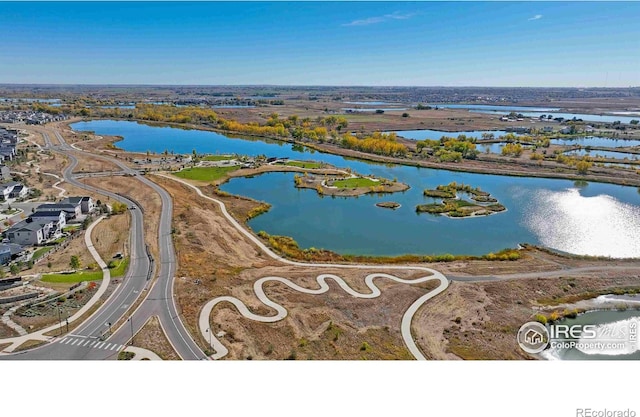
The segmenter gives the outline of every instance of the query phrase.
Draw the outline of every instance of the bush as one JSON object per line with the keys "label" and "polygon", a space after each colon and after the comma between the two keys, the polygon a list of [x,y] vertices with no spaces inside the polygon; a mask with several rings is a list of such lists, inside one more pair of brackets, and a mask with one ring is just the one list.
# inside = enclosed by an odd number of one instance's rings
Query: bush
{"label": "bush", "polygon": [[534,320],[544,325],[547,324],[548,319],[547,321],[547,317],[541,314],[536,314],[534,318]]}

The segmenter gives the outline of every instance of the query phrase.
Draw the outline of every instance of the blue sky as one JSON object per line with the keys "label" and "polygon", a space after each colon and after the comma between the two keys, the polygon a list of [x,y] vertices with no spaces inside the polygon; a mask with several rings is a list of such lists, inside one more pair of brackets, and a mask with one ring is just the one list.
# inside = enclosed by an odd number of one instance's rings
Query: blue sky
{"label": "blue sky", "polygon": [[640,3],[628,2],[368,2],[136,3],[0,3],[0,83],[173,84],[382,85],[450,86],[640,86]]}

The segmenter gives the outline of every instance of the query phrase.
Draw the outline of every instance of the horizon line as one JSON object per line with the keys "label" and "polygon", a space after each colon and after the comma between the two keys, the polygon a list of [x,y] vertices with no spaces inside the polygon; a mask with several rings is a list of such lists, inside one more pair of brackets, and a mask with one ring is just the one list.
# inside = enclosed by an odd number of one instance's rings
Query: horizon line
{"label": "horizon line", "polygon": [[557,85],[539,86],[495,86],[467,85],[341,85],[319,84],[218,84],[148,84],[126,83],[119,84],[113,83],[41,83],[0,83],[0,87],[9,86],[78,86],[82,87],[86,86],[103,87],[291,87],[296,88],[313,87],[336,88],[497,88],[536,88],[543,89],[556,88],[579,89],[635,89],[640,88],[640,85],[636,86],[561,86]]}

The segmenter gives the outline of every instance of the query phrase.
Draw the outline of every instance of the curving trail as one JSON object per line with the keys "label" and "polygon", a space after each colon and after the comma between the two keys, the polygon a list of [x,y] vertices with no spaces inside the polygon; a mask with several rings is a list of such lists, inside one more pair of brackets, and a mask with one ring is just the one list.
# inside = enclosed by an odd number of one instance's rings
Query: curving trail
{"label": "curving trail", "polygon": [[193,189],[201,197],[214,202],[219,206],[226,219],[238,230],[270,257],[286,264],[297,266],[326,268],[371,269],[376,268],[390,270],[417,270],[425,272],[429,275],[411,280],[406,280],[389,274],[381,273],[370,274],[364,280],[371,293],[365,294],[357,292],[350,288],[342,278],[332,274],[321,274],[316,279],[321,288],[315,289],[310,289],[302,287],[283,277],[265,277],[258,280],[254,283],[254,291],[259,300],[264,304],[276,310],[276,316],[260,316],[250,312],[242,301],[234,297],[228,296],[218,297],[209,301],[203,308],[200,314],[198,324],[201,334],[205,340],[210,340],[210,344],[216,353],[210,357],[217,359],[224,357],[228,352],[225,346],[210,333],[209,318],[212,310],[219,302],[231,302],[244,317],[261,322],[273,322],[281,320],[287,316],[287,312],[285,308],[269,299],[264,292],[263,287],[264,283],[271,281],[280,282],[299,292],[315,295],[327,292],[329,288],[326,282],[329,278],[334,280],[342,289],[353,297],[362,298],[375,298],[382,294],[373,281],[377,278],[386,278],[400,283],[415,284],[433,280],[439,280],[441,285],[414,301],[404,314],[401,323],[401,334],[408,349],[417,360],[426,360],[411,335],[411,321],[416,312],[425,302],[446,290],[449,284],[448,279],[441,273],[429,268],[413,266],[397,266],[333,264],[327,264],[305,263],[293,261],[280,257],[241,225],[228,213],[223,202],[214,198],[204,195],[199,188],[183,180],[163,174],[155,174],[183,184]]}

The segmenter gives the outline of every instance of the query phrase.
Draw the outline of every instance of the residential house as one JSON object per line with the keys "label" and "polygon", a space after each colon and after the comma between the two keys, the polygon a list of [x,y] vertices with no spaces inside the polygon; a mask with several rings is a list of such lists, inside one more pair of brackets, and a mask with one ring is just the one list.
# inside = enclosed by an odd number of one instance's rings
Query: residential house
{"label": "residential house", "polygon": [[79,205],[81,209],[81,214],[87,214],[93,211],[95,207],[95,205],[91,197],[86,196],[82,197],[68,197],[62,200],[61,200],[59,204],[68,204]]}
{"label": "residential house", "polygon": [[39,208],[36,212],[29,216],[29,219],[32,219],[33,222],[52,222],[54,228],[52,232],[55,233],[62,232],[62,230],[66,225],[66,220],[67,216],[66,211],[62,210],[40,211]]}
{"label": "residential house", "polygon": [[64,211],[67,215],[67,219],[71,220],[79,217],[82,213],[81,204],[61,203],[49,203],[45,204],[42,204],[35,209],[40,212],[52,211],[55,212],[60,211]]}
{"label": "residential house", "polygon": [[39,245],[48,238],[53,227],[53,222],[49,221],[34,221],[33,219],[29,218],[14,225],[5,232],[5,235],[11,243],[27,246],[28,245]]}
{"label": "residential house", "polygon": [[10,198],[11,194],[16,186],[21,185],[23,184],[14,181],[10,181],[2,184],[0,184],[0,201],[5,201],[9,198]]}
{"label": "residential house", "polygon": [[9,263],[11,259],[11,248],[6,244],[0,244],[0,265],[5,265]]}
{"label": "residential house", "polygon": [[11,198],[23,198],[28,195],[29,190],[28,187],[22,184],[17,184],[10,193],[9,196]]}
{"label": "residential house", "polygon": [[0,164],[0,181],[9,181],[11,180],[10,169],[6,165],[2,164]]}

